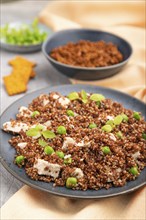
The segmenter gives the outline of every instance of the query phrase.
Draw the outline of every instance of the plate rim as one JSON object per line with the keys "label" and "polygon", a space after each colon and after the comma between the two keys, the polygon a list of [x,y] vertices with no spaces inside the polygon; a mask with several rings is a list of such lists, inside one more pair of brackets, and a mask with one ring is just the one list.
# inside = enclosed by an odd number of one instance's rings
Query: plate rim
{"label": "plate rim", "polygon": [[[97,199],[113,197],[118,196],[132,192],[142,187],[146,184],[146,181],[144,181],[138,185],[129,189],[127,189],[121,192],[111,193],[112,194],[98,195],[85,195],[87,196],[81,195],[71,195],[68,193],[56,192],[49,189],[43,188],[42,187],[35,184],[33,184],[22,177],[16,172],[12,169],[9,166],[3,157],[0,154],[0,159],[1,163],[9,173],[17,179],[29,186],[38,190],[41,190],[48,193],[58,196],[75,199]],[[138,101],[140,104],[145,105],[145,103],[138,99],[130,95],[120,91],[113,89],[105,87],[92,85],[78,84],[63,84],[65,85],[51,86],[42,88],[38,90],[33,91],[21,97],[8,106],[2,113],[0,117],[0,121],[7,110],[14,105],[16,104],[14,103],[19,103],[20,100],[26,97],[29,97],[32,93],[32,95],[36,93],[41,93],[41,91],[54,89],[59,87],[60,88],[79,86],[80,87],[90,87],[98,89],[103,89],[113,92],[115,92],[121,95],[121,94],[129,98],[131,98],[134,100]],[[2,134],[2,130],[1,128],[0,135]],[[146,171],[146,167],[142,170],[145,171]],[[0,147],[1,149],[2,147],[2,142]],[[81,190],[77,190],[75,191],[79,191]],[[112,187],[113,189],[115,188],[113,187]],[[87,192],[87,191],[88,190],[84,191]],[[128,181],[131,182],[133,181]],[[96,192],[99,190],[95,191]]]}
{"label": "plate rim", "polygon": [[[41,188],[40,186],[34,185],[26,180],[22,178],[16,173],[11,169],[9,167],[6,162],[5,162],[3,158],[0,158],[0,161],[1,163],[8,172],[14,177],[18,180],[21,181],[21,182],[26,184],[26,185],[38,190],[42,190],[41,191],[49,193],[56,196],[60,196],[65,198],[78,199],[96,199],[111,198],[113,197],[122,195],[130,193],[136,191],[136,190],[141,188],[146,185],[146,183],[144,182],[139,185],[132,188],[133,189],[128,189],[124,191],[118,193],[114,193],[107,195],[97,195],[93,196],[95,195],[90,196],[90,195],[85,196],[77,195],[73,195],[60,193],[45,189],[46,188]],[[97,190],[94,191],[97,192]]]}
{"label": "plate rim", "polygon": [[76,86],[82,86],[84,87],[89,86],[93,88],[95,87],[96,88],[108,90],[112,92],[113,91],[120,94],[133,99],[139,102],[144,105],[146,105],[144,102],[133,96],[123,92],[124,91],[116,90],[118,89],[113,89],[109,87],[110,88],[103,86],[93,85],[87,84],[83,84],[79,83],[81,84],[66,84],[58,85],[46,86],[37,90],[33,91],[30,92],[21,97],[16,100],[3,110],[2,114],[0,116],[0,120],[2,116],[7,109],[15,103],[23,98],[35,93],[40,91],[45,90],[48,88],[49,89],[53,87],[54,88],[66,87],[71,86],[69,87]]}

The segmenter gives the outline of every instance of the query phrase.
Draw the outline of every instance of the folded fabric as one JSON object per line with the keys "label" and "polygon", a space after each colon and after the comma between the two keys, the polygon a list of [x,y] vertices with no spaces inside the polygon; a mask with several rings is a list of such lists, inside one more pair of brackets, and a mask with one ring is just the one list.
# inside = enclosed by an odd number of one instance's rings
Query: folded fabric
{"label": "folded fabric", "polygon": [[54,2],[48,5],[39,15],[40,21],[47,25],[52,27],[56,31],[71,28],[92,27],[113,33],[118,35],[124,38],[131,43],[133,50],[133,54],[128,64],[120,73],[112,77],[101,80],[88,81],[84,81],[72,79],[72,83],[76,83],[91,84],[109,87],[120,90],[136,97],[146,102],[146,89],[145,66],[145,31],[144,6],[144,2],[134,2],[130,1],[126,2],[116,1],[118,2],[113,1],[97,2],[99,1],[81,2],[63,1],[60,3]]}
{"label": "folded fabric", "polygon": [[45,23],[54,28],[54,30],[59,30],[68,28],[72,28],[71,23],[79,25],[83,27],[96,28],[101,28],[118,25],[128,25],[140,27],[145,27],[145,1],[123,1],[119,0],[101,1],[87,0],[89,1],[75,1],[69,0],[67,1],[54,1],[49,3],[41,12],[39,16],[41,20]]}
{"label": "folded fabric", "polygon": [[1,209],[1,219],[4,220],[18,220],[22,219],[31,220],[64,220],[64,219],[71,220],[90,220],[94,219],[99,220],[145,220],[145,198],[146,188],[141,189],[137,191],[126,195],[122,195],[117,197],[97,200],[81,200],[69,199],[55,196],[45,192],[31,188],[27,186],[25,186],[21,189],[13,196],[9,200]]}

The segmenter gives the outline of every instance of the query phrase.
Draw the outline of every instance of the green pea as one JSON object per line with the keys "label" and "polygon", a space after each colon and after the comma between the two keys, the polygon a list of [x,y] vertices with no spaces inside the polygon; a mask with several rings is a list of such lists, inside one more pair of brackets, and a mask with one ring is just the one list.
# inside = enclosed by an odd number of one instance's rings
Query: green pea
{"label": "green pea", "polygon": [[135,167],[131,167],[129,171],[130,173],[134,175],[138,175],[138,170],[136,165]]}
{"label": "green pea", "polygon": [[117,125],[121,124],[121,123],[123,119],[124,118],[120,115],[119,115],[115,117],[113,121],[115,125]]}
{"label": "green pea", "polygon": [[34,117],[40,115],[40,112],[38,111],[34,111],[31,116],[32,117]]}
{"label": "green pea", "polygon": [[72,163],[72,158],[66,158],[68,159],[64,159],[64,164],[68,164]]}
{"label": "green pea", "polygon": [[21,156],[17,156],[15,160],[18,165],[22,164],[22,163],[24,160],[25,159],[23,155],[19,155]]}
{"label": "green pea", "polygon": [[64,153],[61,151],[56,151],[56,155],[60,158],[63,159],[64,157]]}
{"label": "green pea", "polygon": [[57,133],[60,134],[66,134],[66,128],[63,126],[59,126],[57,129]]}
{"label": "green pea", "polygon": [[66,181],[66,187],[68,188],[72,188],[76,186],[77,184],[77,178],[73,177],[68,177]]}
{"label": "green pea", "polygon": [[143,133],[142,136],[143,139],[146,140],[146,133]]}
{"label": "green pea", "polygon": [[74,117],[74,112],[71,110],[67,110],[67,112],[66,112],[68,116],[70,116]]}
{"label": "green pea", "polygon": [[105,146],[101,148],[104,154],[109,154],[111,152],[109,147],[107,146]]}
{"label": "green pea", "polygon": [[123,135],[121,131],[119,131],[115,134],[118,135],[116,136],[122,139],[123,137]]}
{"label": "green pea", "polygon": [[141,117],[139,113],[138,112],[134,112],[133,115],[133,116],[136,120],[140,120]]}
{"label": "green pea", "polygon": [[111,132],[112,131],[112,127],[109,125],[104,125],[102,128],[103,131],[107,132]]}
{"label": "green pea", "polygon": [[48,155],[52,155],[50,154],[54,153],[54,150],[51,146],[47,146],[44,148],[44,152]]}
{"label": "green pea", "polygon": [[98,126],[94,123],[90,123],[92,124],[89,124],[89,128],[92,129],[97,127]]}

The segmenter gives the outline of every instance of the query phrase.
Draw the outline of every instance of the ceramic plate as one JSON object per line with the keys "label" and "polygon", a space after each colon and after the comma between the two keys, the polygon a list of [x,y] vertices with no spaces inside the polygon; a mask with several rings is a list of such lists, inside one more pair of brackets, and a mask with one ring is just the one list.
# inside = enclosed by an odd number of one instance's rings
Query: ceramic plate
{"label": "ceramic plate", "polygon": [[[23,168],[18,168],[13,162],[15,153],[15,149],[11,147],[8,141],[11,137],[11,135],[1,130],[0,132],[1,138],[1,160],[4,167],[15,177],[24,183],[30,186],[50,193],[61,196],[72,198],[78,198],[87,199],[91,198],[93,199],[109,197],[127,193],[131,192],[145,185],[146,179],[146,168],[142,171],[139,177],[134,181],[128,182],[125,186],[121,187],[113,187],[107,190],[105,189],[101,189],[97,191],[93,190],[89,190],[85,191],[68,189],[65,187],[53,187],[53,183],[49,183],[38,181],[31,180],[26,174]],[[123,104],[125,108],[131,109],[135,111],[140,111],[146,120],[145,109],[145,104],[135,98],[115,90],[110,89],[102,87],[93,86],[85,85],[65,85],[63,86],[49,87],[36,91],[25,96],[15,102],[7,108],[1,117],[1,128],[3,123],[10,120],[10,118],[14,118],[20,106],[28,106],[32,99],[36,98],[38,96],[43,93],[48,93],[54,91],[60,92],[61,94],[66,95],[73,91],[80,91],[83,89],[90,93],[101,93],[105,96]]]}
{"label": "ceramic plate", "polygon": [[[97,80],[112,76],[116,74],[122,70],[129,60],[132,54],[132,48],[129,42],[117,35],[99,30],[91,29],[82,29],[77,28],[79,29],[69,29],[56,32],[47,39],[46,39],[44,43],[43,42],[42,50],[46,58],[50,63],[55,68],[61,73],[71,78],[73,78],[81,80]],[[92,41],[90,42],[104,41],[107,43],[111,42],[118,47],[118,50],[122,53],[123,57],[123,61],[119,63],[113,65],[101,67],[85,67],[69,65],[57,61],[50,56],[51,51],[55,48],[65,45],[69,42],[77,43],[79,40]]]}
{"label": "ceramic plate", "polygon": [[[42,44],[42,43],[37,44],[23,45],[15,45],[7,43],[2,39],[0,39],[1,47],[2,48],[8,51],[15,52],[24,53],[35,52],[41,50]],[[38,26],[41,31],[45,31],[48,35],[48,36],[52,33],[54,32],[50,29],[51,28],[44,26],[46,25],[40,24],[38,24]],[[13,23],[9,23],[10,28],[14,28],[17,29],[18,27],[18,30],[20,26],[25,23],[28,24],[30,24],[30,22],[11,22]],[[3,27],[3,26],[4,25],[0,26]]]}

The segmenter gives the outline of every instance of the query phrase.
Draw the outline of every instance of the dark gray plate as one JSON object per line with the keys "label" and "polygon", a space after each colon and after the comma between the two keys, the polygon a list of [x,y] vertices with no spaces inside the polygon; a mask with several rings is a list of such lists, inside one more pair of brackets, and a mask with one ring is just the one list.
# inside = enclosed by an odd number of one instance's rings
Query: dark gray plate
{"label": "dark gray plate", "polygon": [[[93,190],[89,190],[85,191],[68,189],[64,187],[53,187],[53,183],[47,183],[39,181],[34,181],[29,178],[25,173],[24,168],[20,169],[15,165],[13,163],[15,153],[15,149],[12,148],[8,142],[12,135],[6,133],[1,130],[0,132],[1,138],[1,160],[4,167],[15,177],[24,183],[32,187],[51,193],[56,195],[68,197],[73,198],[80,198],[87,199],[91,198],[94,199],[114,196],[131,192],[145,185],[146,179],[146,168],[142,171],[140,175],[135,181],[131,181],[127,183],[124,187],[113,187],[107,190],[103,189],[97,191]],[[57,91],[66,96],[70,91],[80,91],[83,89],[90,93],[101,93],[107,97],[119,102],[122,103],[125,107],[136,111],[140,111],[146,120],[145,109],[145,104],[140,101],[132,97],[121,92],[106,88],[94,86],[84,85],[63,85],[65,86],[60,86],[45,88],[31,93],[23,97],[15,102],[7,108],[1,117],[1,128],[3,123],[10,120],[10,118],[14,118],[20,106],[26,106],[30,103],[32,99],[36,98],[39,95],[43,93],[48,93],[52,91]]]}

